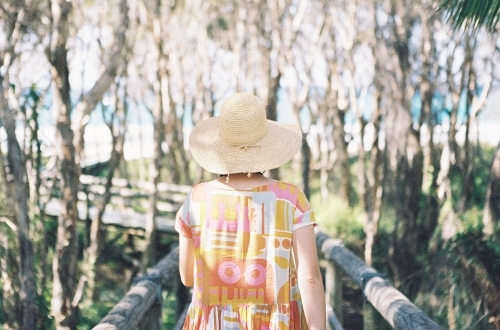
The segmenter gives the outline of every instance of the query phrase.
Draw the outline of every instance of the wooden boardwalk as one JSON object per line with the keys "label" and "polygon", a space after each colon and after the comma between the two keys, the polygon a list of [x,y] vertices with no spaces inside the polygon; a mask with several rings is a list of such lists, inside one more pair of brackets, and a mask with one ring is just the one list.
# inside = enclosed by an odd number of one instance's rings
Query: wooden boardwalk
{"label": "wooden boardwalk", "polygon": [[[136,230],[144,230],[145,228],[147,214],[136,210],[138,208],[146,210],[149,206],[148,202],[149,194],[152,189],[151,184],[146,182],[138,183],[135,187],[131,188],[126,180],[120,179],[114,179],[112,188],[111,189],[112,197],[103,214],[102,221],[104,225]],[[158,231],[166,233],[176,233],[174,228],[175,220],[175,214],[182,204],[191,186],[162,183],[158,186],[159,192],[159,197],[156,204],[159,213],[156,217],[156,224]],[[95,200],[104,194],[104,189],[103,180],[98,178],[86,175],[81,175],[81,187],[77,207],[80,220],[84,221],[93,219],[97,214],[97,208],[93,205]],[[61,211],[61,206],[58,197],[56,196],[49,199],[45,206],[45,214],[57,217]]]}
{"label": "wooden boardwalk", "polygon": [[[120,210],[111,208],[107,208],[104,213],[102,219],[103,225],[129,229],[144,230],[146,222],[146,214],[132,211],[130,209],[126,210]],[[176,233],[174,228],[175,220],[173,216],[156,216],[156,224],[158,231],[168,233]],[[97,209],[94,207],[90,207],[88,213],[85,202],[80,201],[78,204],[79,219],[83,221],[92,219],[97,213]],[[56,199],[52,199],[45,205],[45,212],[47,215],[57,217],[60,213],[60,202]]]}

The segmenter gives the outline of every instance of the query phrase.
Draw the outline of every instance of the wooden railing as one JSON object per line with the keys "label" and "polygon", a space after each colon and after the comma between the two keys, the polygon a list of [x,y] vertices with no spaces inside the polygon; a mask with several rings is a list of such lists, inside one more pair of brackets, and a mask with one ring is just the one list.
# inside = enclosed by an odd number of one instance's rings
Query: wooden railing
{"label": "wooden railing", "polygon": [[384,318],[387,323],[395,329],[409,330],[428,329],[443,329],[420,310],[405,296],[386,281],[383,274],[378,273],[375,269],[366,265],[359,257],[343,246],[342,242],[331,238],[318,230],[316,236],[317,246],[320,253],[321,264],[325,271],[325,289],[326,293],[328,322],[332,330],[343,329],[341,325],[343,316],[342,311],[342,271],[352,280],[362,288],[363,294],[369,304],[365,304],[363,316],[364,329],[383,329],[383,325],[377,312]]}
{"label": "wooden railing", "polygon": [[180,282],[178,267],[179,253],[177,246],[147,273],[147,275],[136,278],[132,287],[119,302],[93,329],[96,330],[130,330],[134,329],[149,330],[157,330],[162,329],[162,290],[175,291],[177,299],[177,317],[179,321],[175,329],[182,328],[183,315],[186,311],[185,307],[189,300],[188,291]]}
{"label": "wooden railing", "polygon": [[[342,271],[361,288],[367,301],[364,308],[363,315],[364,329],[384,329],[383,324],[379,321],[381,316],[393,329],[410,330],[432,330],[443,329],[422,312],[401,293],[389,284],[384,278],[383,274],[378,273],[374,268],[368,266],[358,257],[344,246],[340,240],[335,240],[318,230],[316,234],[317,245],[324,274],[327,308],[328,324],[331,330],[338,330],[343,329],[342,322],[343,317],[342,308]],[[176,290],[178,304],[176,329],[181,329],[186,311],[185,307],[189,299],[186,289],[180,284],[178,272],[178,249],[176,248],[163,259],[145,276],[137,278],[135,283],[125,296],[93,330],[161,329],[162,324],[161,315],[162,290]]]}
{"label": "wooden railing", "polygon": [[[152,184],[148,182],[136,182],[132,188],[127,180],[113,177],[111,190],[111,199],[104,212],[102,219],[102,225],[121,228],[133,232],[143,232],[146,221],[145,211],[150,207],[148,199],[153,189]],[[191,186],[166,183],[159,183],[156,205],[159,214],[156,218],[157,231],[165,233],[175,234],[174,225],[174,218],[175,214],[184,201]],[[104,195],[105,179],[88,175],[81,175],[77,206],[80,220],[91,220],[97,213],[96,204]],[[53,187],[55,181],[49,176],[43,180],[41,192],[47,200],[45,207],[45,214],[55,216],[60,215],[60,192],[58,187]]]}

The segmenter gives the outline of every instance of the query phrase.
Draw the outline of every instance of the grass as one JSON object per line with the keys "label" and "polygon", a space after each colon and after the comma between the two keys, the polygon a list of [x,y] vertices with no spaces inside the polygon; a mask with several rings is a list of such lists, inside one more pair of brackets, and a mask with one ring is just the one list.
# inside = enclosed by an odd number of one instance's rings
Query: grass
{"label": "grass", "polygon": [[177,316],[175,312],[176,311],[177,303],[175,295],[169,292],[164,292],[163,295],[163,311],[162,315],[163,325],[163,329],[173,329],[177,321]]}

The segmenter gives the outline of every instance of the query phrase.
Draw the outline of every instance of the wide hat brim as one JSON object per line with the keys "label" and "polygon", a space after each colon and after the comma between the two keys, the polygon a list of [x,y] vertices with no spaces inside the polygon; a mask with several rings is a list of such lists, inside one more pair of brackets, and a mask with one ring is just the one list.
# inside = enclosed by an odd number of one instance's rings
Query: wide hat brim
{"label": "wide hat brim", "polygon": [[279,167],[291,160],[301,147],[302,135],[300,128],[296,125],[281,123],[269,120],[266,121],[267,129],[267,133],[258,141],[248,146],[244,145],[232,145],[222,140],[219,133],[220,117],[212,117],[197,124],[191,133],[189,140],[189,148],[193,157],[198,164],[206,170],[210,172],[219,174],[248,173],[261,172]]}

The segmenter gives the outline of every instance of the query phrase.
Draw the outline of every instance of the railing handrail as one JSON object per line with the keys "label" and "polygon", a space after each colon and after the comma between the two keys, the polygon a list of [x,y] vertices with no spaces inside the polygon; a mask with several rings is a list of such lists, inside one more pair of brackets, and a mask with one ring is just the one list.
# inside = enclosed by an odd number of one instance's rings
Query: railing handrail
{"label": "railing handrail", "polygon": [[171,252],[158,263],[144,276],[136,278],[135,283],[120,301],[92,330],[129,330],[136,329],[149,312],[152,305],[159,304],[161,307],[162,295],[162,290],[170,286],[178,281],[179,275],[178,269],[179,265],[179,251],[177,246]]}
{"label": "railing handrail", "polygon": [[[367,300],[394,329],[409,330],[427,329],[431,330],[443,329],[427,316],[419,309],[405,296],[389,284],[384,278],[383,274],[378,273],[374,268],[368,266],[358,257],[344,246],[340,240],[333,239],[318,229],[316,235],[317,246],[323,258],[329,263],[334,263],[333,268],[339,267],[356,283],[363,289],[363,293]],[[179,282],[179,253],[178,248],[175,248],[144,276],[136,279],[135,283],[118,304],[95,326],[92,330],[131,330],[144,325],[143,319],[151,312],[151,306],[157,306],[155,317],[158,318],[158,305],[161,309],[161,290]],[[336,291],[337,302],[331,300],[327,307],[329,323],[332,329],[341,329],[342,316],[339,308],[338,293],[342,291],[338,273],[327,272],[326,280],[326,295],[332,294],[332,290]],[[147,326],[149,330],[157,327]],[[159,324],[157,319],[154,324]],[[335,276],[334,281],[330,278]],[[337,283],[331,285],[332,281]]]}
{"label": "railing handrail", "polygon": [[333,239],[318,229],[316,232],[316,238],[318,250],[322,253],[325,259],[335,262],[352,280],[362,288],[365,297],[380,314],[394,329],[409,330],[427,329],[431,330],[443,329],[420,310],[405,296],[386,281],[383,274],[378,273],[374,268],[368,266],[357,256],[348,249],[344,247],[340,240]]}

